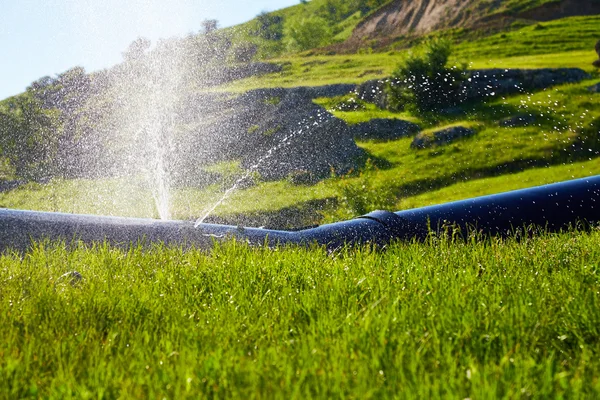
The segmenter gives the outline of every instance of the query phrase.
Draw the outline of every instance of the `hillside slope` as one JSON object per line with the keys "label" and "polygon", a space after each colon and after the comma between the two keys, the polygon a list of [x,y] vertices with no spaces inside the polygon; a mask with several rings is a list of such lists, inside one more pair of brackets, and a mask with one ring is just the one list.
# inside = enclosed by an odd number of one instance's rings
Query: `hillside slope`
{"label": "hillside slope", "polygon": [[497,0],[484,2],[479,0],[395,0],[368,16],[357,25],[345,46],[353,47],[358,43],[368,41],[381,41],[385,42],[400,36],[410,36],[427,34],[437,30],[462,27],[481,27],[502,20],[506,25],[518,19],[525,19],[537,21],[547,21],[571,16],[600,14],[600,1],[596,0],[520,1],[509,1]]}

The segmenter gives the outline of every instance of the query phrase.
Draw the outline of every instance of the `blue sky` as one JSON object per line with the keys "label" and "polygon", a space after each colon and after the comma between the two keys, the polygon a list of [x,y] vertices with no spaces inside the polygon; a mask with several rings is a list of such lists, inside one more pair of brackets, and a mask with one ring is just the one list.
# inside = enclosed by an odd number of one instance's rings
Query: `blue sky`
{"label": "blue sky", "polygon": [[271,11],[299,3],[299,0],[100,0],[0,0],[0,100],[22,92],[30,83],[43,76],[53,76],[75,66],[82,66],[89,72],[111,66],[121,61],[121,54],[134,39],[143,36],[155,41],[160,38],[179,36],[199,31],[202,19],[217,19],[222,27],[234,25],[251,19],[262,11]]}

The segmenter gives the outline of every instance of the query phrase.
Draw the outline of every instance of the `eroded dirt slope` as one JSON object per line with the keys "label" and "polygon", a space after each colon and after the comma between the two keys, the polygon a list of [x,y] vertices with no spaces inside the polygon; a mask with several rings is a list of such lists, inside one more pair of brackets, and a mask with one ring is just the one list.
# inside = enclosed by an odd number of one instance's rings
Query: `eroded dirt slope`
{"label": "eroded dirt slope", "polygon": [[473,5],[478,0],[397,0],[382,8],[360,23],[355,29],[351,39],[363,38],[371,38],[385,36],[396,36],[410,34],[422,34],[446,27],[462,25],[468,17],[465,11]]}
{"label": "eroded dirt slope", "polygon": [[552,2],[520,12],[512,11],[503,11],[505,1],[501,0],[484,1],[478,0],[396,0],[386,5],[358,24],[347,43],[351,44],[368,40],[383,40],[404,35],[420,35],[442,29],[458,27],[471,27],[488,24],[498,20],[528,19],[532,20],[545,21],[576,15],[592,15],[600,13],[600,0],[563,0]]}

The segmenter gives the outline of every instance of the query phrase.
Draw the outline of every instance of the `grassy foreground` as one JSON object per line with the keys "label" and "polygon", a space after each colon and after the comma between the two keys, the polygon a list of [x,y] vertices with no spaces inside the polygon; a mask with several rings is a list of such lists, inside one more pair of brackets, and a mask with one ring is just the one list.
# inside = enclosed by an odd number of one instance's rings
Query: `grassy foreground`
{"label": "grassy foreground", "polygon": [[[380,253],[362,247],[330,254],[320,249],[252,249],[240,243],[229,243],[208,251],[165,248],[119,250],[105,246],[67,250],[61,245],[40,246],[23,257],[11,253],[0,258],[0,392],[4,398],[200,398],[308,398],[442,398],[598,397],[600,388],[600,231],[544,236],[529,240],[452,242],[433,238],[426,244],[397,244]],[[62,275],[76,269],[84,278],[77,283]]]}

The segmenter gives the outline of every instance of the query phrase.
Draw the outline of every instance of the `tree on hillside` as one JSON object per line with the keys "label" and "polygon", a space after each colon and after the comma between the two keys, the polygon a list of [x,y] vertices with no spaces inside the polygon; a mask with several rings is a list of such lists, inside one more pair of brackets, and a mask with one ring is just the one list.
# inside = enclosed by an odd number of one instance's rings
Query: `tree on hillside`
{"label": "tree on hillside", "polygon": [[363,15],[385,3],[388,0],[327,0],[321,4],[318,10],[318,14],[332,23],[339,23],[359,11]]}
{"label": "tree on hillside", "polygon": [[139,59],[144,55],[151,46],[151,41],[144,37],[139,37],[135,40],[134,40],[122,54],[124,61],[131,61]]}
{"label": "tree on hillside", "polygon": [[30,180],[37,180],[49,177],[54,174],[58,139],[60,133],[57,110],[45,110],[40,100],[35,98],[30,91],[16,97],[10,100],[8,110],[0,110],[0,155],[8,160],[18,178]]}
{"label": "tree on hillside", "polygon": [[251,30],[251,34],[254,36],[260,37],[266,40],[278,41],[283,38],[283,26],[284,18],[281,16],[275,15],[265,12],[263,12],[256,16],[256,26]]}
{"label": "tree on hillside", "polygon": [[328,43],[332,36],[332,32],[327,21],[323,18],[316,16],[310,16],[302,19],[295,19],[286,21],[284,28],[284,34],[287,47],[292,51],[300,51],[322,46]]}
{"label": "tree on hillside", "polygon": [[456,105],[460,102],[460,94],[459,90],[461,82],[465,79],[465,66],[447,66],[451,50],[449,42],[442,40],[432,40],[426,44],[425,54],[419,55],[412,55],[401,64],[393,74],[393,79],[388,88],[388,98],[391,108],[400,109],[407,107],[412,108],[418,112],[425,112],[438,110]]}
{"label": "tree on hillside", "polygon": [[209,34],[217,30],[218,28],[218,21],[215,19],[206,19],[201,22],[201,32],[204,34]]}

